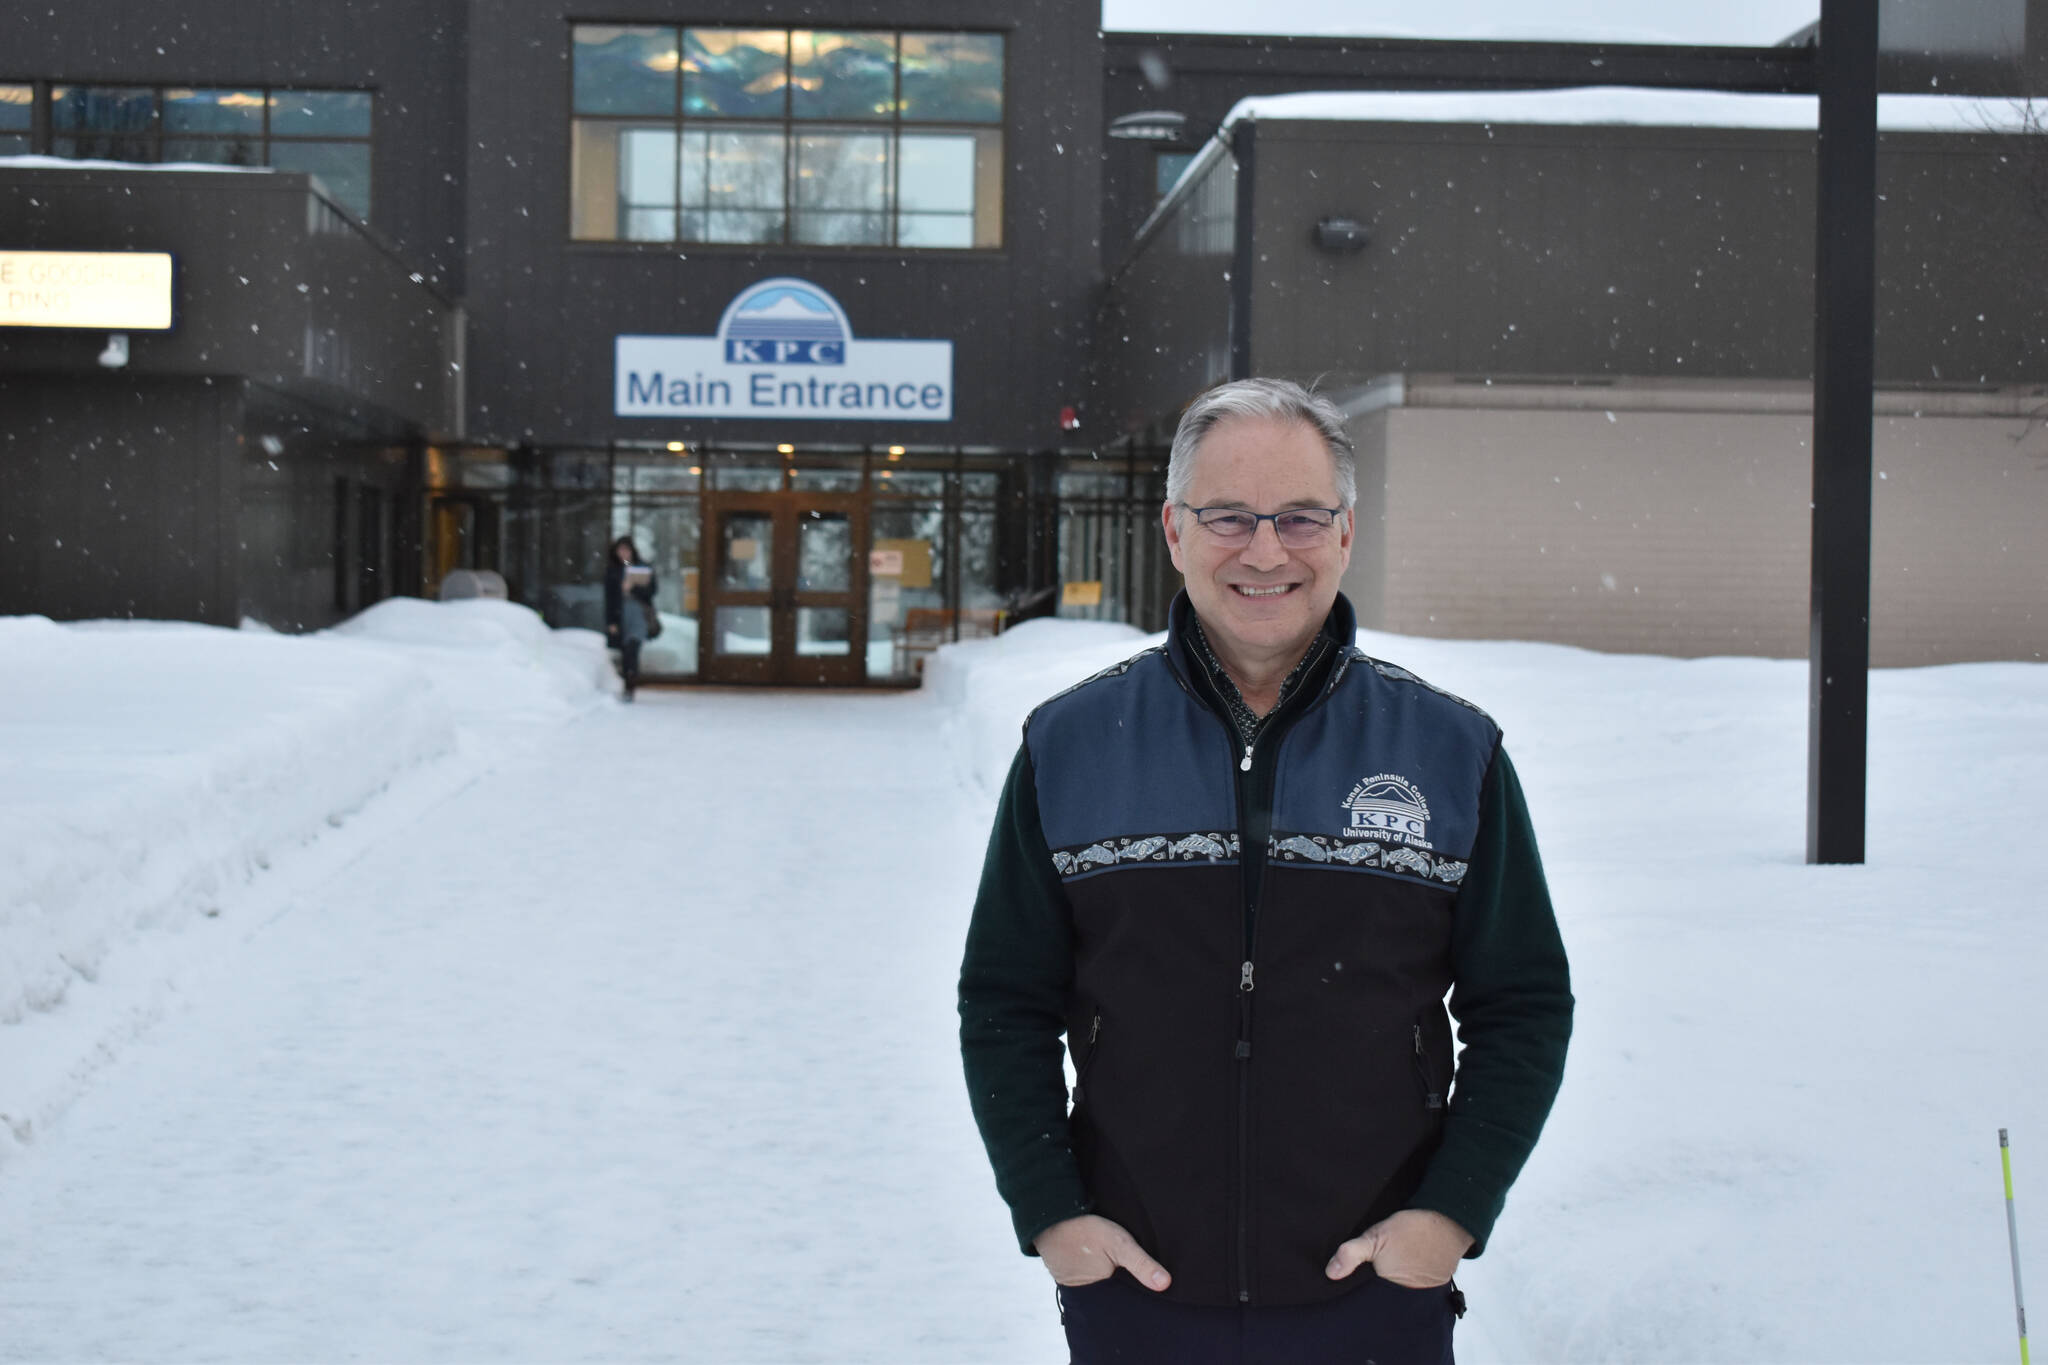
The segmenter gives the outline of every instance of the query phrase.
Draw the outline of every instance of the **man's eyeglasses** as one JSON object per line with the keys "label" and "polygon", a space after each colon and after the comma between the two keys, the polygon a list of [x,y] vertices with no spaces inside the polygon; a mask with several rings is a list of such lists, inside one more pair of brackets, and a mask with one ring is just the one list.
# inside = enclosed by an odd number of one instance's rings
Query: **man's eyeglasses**
{"label": "man's eyeglasses", "polygon": [[1262,521],[1271,521],[1282,545],[1295,549],[1312,548],[1322,543],[1334,528],[1343,508],[1298,508],[1270,514],[1259,514],[1237,508],[1213,507],[1193,507],[1183,504],[1206,534],[1224,546],[1249,545]]}

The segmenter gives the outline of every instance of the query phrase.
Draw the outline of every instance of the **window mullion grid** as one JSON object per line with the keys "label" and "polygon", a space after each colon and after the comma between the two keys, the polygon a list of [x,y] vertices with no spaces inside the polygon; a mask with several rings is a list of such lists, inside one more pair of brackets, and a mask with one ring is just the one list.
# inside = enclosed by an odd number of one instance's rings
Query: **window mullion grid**
{"label": "window mullion grid", "polygon": [[783,130],[784,190],[784,215],[782,227],[783,245],[795,243],[796,190],[800,150],[793,105],[793,52],[794,30],[783,29],[784,68],[782,125]]}
{"label": "window mullion grid", "polygon": [[674,215],[674,241],[679,243],[689,240],[685,234],[684,186],[686,182],[684,168],[687,144],[684,132],[684,113],[683,93],[685,57],[684,26],[676,25],[673,30],[676,58],[671,119],[675,128],[676,154],[672,195]]}
{"label": "window mullion grid", "polygon": [[901,48],[902,31],[898,29],[893,36],[895,60],[892,64],[894,83],[890,112],[891,170],[891,191],[887,208],[888,216],[888,241],[891,247],[900,247],[901,227],[900,199],[902,108],[902,71]]}

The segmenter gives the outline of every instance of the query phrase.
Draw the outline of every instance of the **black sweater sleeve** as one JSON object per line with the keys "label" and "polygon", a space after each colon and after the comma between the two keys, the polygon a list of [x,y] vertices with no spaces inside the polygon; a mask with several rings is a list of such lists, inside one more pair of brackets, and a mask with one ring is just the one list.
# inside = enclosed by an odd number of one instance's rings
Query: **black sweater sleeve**
{"label": "black sweater sleeve", "polygon": [[1003,789],[966,941],[959,987],[961,1049],[972,1109],[1022,1249],[1032,1255],[1032,1238],[1052,1224],[1091,1210],[1070,1145],[1063,1054],[1064,1009],[1074,967],[1070,909],[1043,835],[1028,749],[1020,748]]}
{"label": "black sweater sleeve", "polygon": [[1449,1003],[1462,1045],[1443,1140],[1409,1206],[1437,1211],[1455,1220],[1476,1239],[1467,1256],[1479,1256],[1505,1203],[1506,1193],[1530,1155],[1561,1082],[1574,1009],[1568,967],[1522,792],[1506,753],[1498,748],[1484,785],[1478,842],[1457,900],[1453,938],[1454,984]]}

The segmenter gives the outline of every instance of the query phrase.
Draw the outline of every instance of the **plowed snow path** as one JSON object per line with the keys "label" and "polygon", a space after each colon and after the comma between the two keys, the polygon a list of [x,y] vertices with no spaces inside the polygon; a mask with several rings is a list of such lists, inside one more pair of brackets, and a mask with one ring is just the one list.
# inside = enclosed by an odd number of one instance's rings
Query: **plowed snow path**
{"label": "plowed snow path", "polygon": [[949,1361],[1052,1360],[1065,1354],[1043,1270],[1015,1254],[967,1112],[957,1064],[952,986],[990,810],[956,780],[924,697],[665,692],[592,714],[444,801],[402,836],[342,830],[327,839],[363,841],[355,861],[307,888],[233,951],[226,970],[95,1081],[64,1118],[0,1174],[0,1356],[8,1359]]}

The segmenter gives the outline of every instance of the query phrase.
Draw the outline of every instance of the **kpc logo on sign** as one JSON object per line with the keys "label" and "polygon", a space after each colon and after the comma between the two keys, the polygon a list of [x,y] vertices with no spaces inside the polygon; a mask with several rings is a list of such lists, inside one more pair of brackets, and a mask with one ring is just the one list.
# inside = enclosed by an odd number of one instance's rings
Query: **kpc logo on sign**
{"label": "kpc logo on sign", "polygon": [[615,414],[622,416],[674,416],[947,421],[952,417],[952,343],[945,341],[888,341],[857,339],[839,303],[822,288],[795,278],[775,278],[751,286],[730,302],[713,337],[618,336],[615,341]]}

